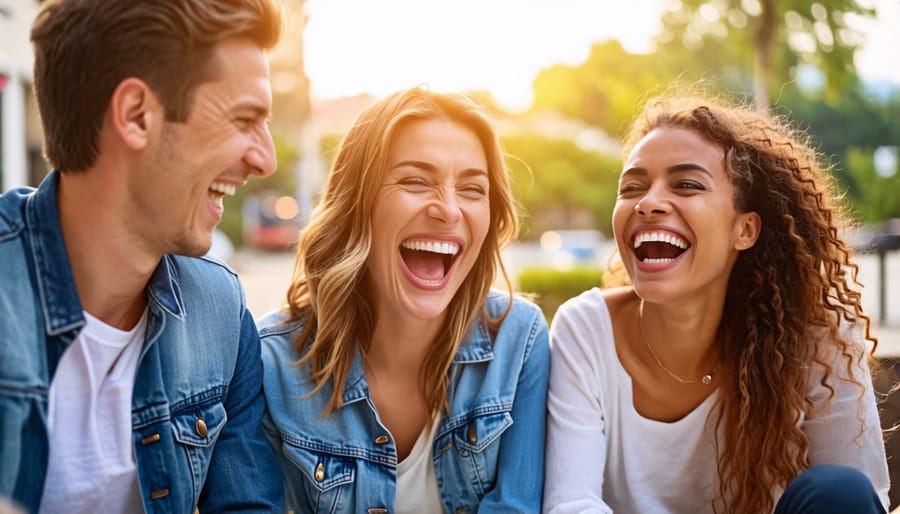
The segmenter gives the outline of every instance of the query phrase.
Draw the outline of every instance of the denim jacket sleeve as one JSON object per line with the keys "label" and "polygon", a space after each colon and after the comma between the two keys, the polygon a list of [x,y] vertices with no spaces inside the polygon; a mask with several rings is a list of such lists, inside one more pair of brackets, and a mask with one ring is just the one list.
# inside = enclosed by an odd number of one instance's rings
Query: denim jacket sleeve
{"label": "denim jacket sleeve", "polygon": [[547,323],[540,310],[534,308],[534,316],[528,329],[528,339],[534,341],[529,351],[525,352],[511,413],[514,424],[503,434],[499,455],[497,479],[494,487],[485,494],[479,505],[478,513],[503,512],[540,512],[543,483],[546,403],[549,374],[550,358]]}
{"label": "denim jacket sleeve", "polygon": [[235,372],[225,400],[228,421],[219,436],[212,459],[209,473],[201,493],[198,509],[200,513],[229,512],[283,512],[283,490],[279,464],[262,431],[261,422],[264,406],[262,391],[262,376],[263,372],[258,333],[250,312],[244,309],[241,326],[241,339]]}

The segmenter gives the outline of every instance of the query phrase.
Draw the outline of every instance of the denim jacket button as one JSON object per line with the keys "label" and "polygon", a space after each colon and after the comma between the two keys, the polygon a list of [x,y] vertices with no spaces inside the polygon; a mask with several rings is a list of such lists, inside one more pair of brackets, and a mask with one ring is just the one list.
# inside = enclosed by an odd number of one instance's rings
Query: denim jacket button
{"label": "denim jacket button", "polygon": [[200,437],[206,437],[208,432],[207,426],[201,417],[198,416],[195,426],[196,432]]}
{"label": "denim jacket button", "polygon": [[390,440],[388,436],[384,435],[379,436],[374,439],[375,444],[384,444],[388,442]]}
{"label": "denim jacket button", "polygon": [[153,443],[158,442],[161,438],[159,433],[156,433],[152,435],[144,438],[140,441],[142,445],[145,445]]}
{"label": "denim jacket button", "polygon": [[382,508],[370,508],[368,509],[367,510],[367,514],[387,514],[390,512],[386,509]]}
{"label": "denim jacket button", "polygon": [[475,426],[470,424],[468,436],[469,440],[473,444],[477,442],[477,436],[475,430]]}
{"label": "denim jacket button", "polygon": [[315,479],[319,482],[324,481],[325,477],[324,465],[320,462],[317,466],[315,472]]}

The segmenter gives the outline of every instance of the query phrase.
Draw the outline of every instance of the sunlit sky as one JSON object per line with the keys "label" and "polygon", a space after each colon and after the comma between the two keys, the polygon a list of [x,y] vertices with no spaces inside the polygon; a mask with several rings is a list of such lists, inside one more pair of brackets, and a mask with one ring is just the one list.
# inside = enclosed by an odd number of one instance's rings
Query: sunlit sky
{"label": "sunlit sky", "polygon": [[[652,38],[660,29],[660,16],[665,0],[632,0],[625,2],[588,0],[306,0],[308,22],[305,35],[306,68],[314,98],[333,98],[366,92],[380,96],[402,88],[423,84],[440,91],[488,90],[503,107],[516,110],[527,109],[532,99],[531,83],[540,70],[556,63],[578,64],[586,58],[593,43],[612,38],[619,39],[630,52],[644,52],[652,49]],[[866,40],[865,48],[857,54],[857,68],[865,79],[888,79],[900,85],[900,0],[867,0],[879,10],[876,22],[863,28]]]}

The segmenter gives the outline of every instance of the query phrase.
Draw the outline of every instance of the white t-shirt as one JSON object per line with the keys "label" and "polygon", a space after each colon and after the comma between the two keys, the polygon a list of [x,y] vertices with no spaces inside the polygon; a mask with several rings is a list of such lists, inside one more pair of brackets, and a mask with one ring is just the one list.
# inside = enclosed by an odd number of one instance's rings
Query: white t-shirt
{"label": "white t-shirt", "polygon": [[[668,423],[644,418],[634,408],[631,378],[622,366],[616,352],[611,319],[601,291],[595,288],[567,302],[556,312],[550,332],[552,354],[549,395],[543,512],[558,513],[591,513],[692,514],[713,513],[711,501],[719,496],[712,422],[706,423],[718,395],[715,391],[693,411],[679,421]],[[815,415],[802,420],[801,425],[810,442],[809,458],[811,465],[827,463],[847,465],[861,470],[872,482],[886,506],[889,480],[881,431],[868,367],[860,366],[855,377],[868,387],[862,414],[866,424],[863,434],[859,436],[858,388],[848,382],[833,382],[835,394],[828,409],[818,408]],[[820,375],[811,377],[807,395],[816,407],[822,406],[828,391],[819,384]]]}
{"label": "white t-shirt", "polygon": [[409,454],[398,465],[396,494],[394,510],[395,514],[439,514],[444,513],[434,471],[433,456],[434,437],[438,424],[437,417],[421,432]]}
{"label": "white t-shirt", "polygon": [[50,387],[48,405],[49,461],[40,510],[41,514],[65,512],[69,514],[122,513],[143,513],[144,509],[139,488],[132,441],[131,400],[137,365],[145,336],[147,313],[146,309],[138,324],[127,332],[110,326],[85,312],[86,325],[62,356]]}

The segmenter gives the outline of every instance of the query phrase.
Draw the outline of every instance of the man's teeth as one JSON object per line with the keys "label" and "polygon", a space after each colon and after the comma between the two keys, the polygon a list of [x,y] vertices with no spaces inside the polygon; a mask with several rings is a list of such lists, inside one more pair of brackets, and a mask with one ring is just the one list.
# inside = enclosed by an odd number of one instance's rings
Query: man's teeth
{"label": "man's teeth", "polygon": [[214,182],[209,188],[210,190],[229,196],[233,196],[236,192],[237,186],[230,184],[219,182]]}
{"label": "man's teeth", "polygon": [[670,258],[646,258],[641,261],[642,262],[646,264],[663,264],[668,263],[674,261],[674,259]]}
{"label": "man's teeth", "polygon": [[402,247],[413,250],[430,252],[449,255],[456,255],[459,251],[459,245],[452,242],[430,241],[404,241],[401,245]]}
{"label": "man's teeth", "polygon": [[667,232],[645,232],[637,235],[634,240],[633,245],[634,249],[640,247],[642,243],[651,242],[663,242],[677,247],[683,249],[688,249],[688,244],[686,241],[675,235]]}

